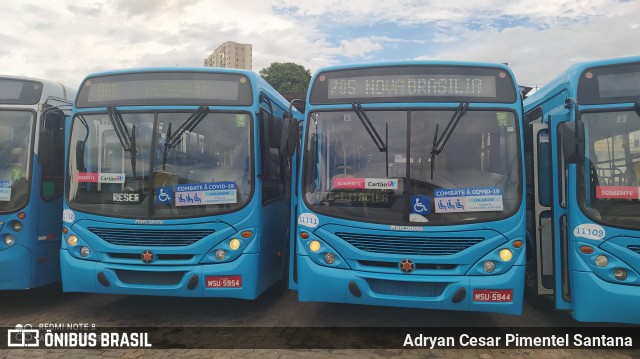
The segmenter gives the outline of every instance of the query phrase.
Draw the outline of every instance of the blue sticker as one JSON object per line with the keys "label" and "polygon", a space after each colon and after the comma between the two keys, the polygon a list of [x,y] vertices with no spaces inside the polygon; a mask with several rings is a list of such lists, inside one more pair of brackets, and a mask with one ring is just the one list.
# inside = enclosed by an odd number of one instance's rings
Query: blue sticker
{"label": "blue sticker", "polygon": [[415,195],[411,195],[411,213],[423,215],[430,215],[430,196]]}
{"label": "blue sticker", "polygon": [[174,196],[173,189],[171,186],[162,186],[164,187],[159,187],[155,189],[155,192],[156,204],[171,204]]}

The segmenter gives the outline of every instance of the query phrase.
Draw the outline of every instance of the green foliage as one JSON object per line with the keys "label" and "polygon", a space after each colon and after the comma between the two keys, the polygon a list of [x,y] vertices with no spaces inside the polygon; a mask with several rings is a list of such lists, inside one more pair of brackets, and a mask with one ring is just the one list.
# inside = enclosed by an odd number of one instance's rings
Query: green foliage
{"label": "green foliage", "polygon": [[306,95],[311,76],[310,70],[304,68],[304,66],[289,62],[284,63],[274,62],[268,67],[260,70],[259,73],[264,79],[280,93],[284,95],[291,94],[302,94]]}

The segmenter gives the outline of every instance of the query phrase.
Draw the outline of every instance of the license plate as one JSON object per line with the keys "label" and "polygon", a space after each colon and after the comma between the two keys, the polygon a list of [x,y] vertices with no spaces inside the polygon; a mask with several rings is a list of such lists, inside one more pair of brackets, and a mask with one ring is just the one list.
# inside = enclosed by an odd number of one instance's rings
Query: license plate
{"label": "license plate", "polygon": [[513,302],[513,289],[474,289],[473,294],[473,302]]}
{"label": "license plate", "polygon": [[206,288],[238,288],[242,287],[242,279],[239,275],[237,276],[206,276]]}

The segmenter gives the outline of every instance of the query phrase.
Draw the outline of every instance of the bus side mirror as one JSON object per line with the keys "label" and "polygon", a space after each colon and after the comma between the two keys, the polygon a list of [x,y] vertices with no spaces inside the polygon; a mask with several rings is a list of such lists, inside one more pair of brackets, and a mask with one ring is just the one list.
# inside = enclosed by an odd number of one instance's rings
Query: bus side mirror
{"label": "bus side mirror", "polygon": [[584,143],[585,138],[583,122],[577,121],[575,122],[563,122],[558,125],[558,132],[562,148],[564,161],[566,163],[581,163],[584,159],[585,144]]}
{"label": "bus side mirror", "polygon": [[284,156],[291,157],[294,153],[298,143],[299,139],[299,122],[295,118],[289,117],[285,117],[283,126],[282,131],[282,135],[280,147],[280,153]]}

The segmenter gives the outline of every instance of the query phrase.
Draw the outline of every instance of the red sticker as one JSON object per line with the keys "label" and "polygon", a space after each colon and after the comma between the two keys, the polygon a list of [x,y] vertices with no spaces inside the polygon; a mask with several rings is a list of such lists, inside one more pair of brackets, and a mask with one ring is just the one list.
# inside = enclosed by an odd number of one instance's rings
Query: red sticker
{"label": "red sticker", "polygon": [[628,186],[596,186],[596,198],[601,199],[639,199],[639,195],[638,187]]}
{"label": "red sticker", "polygon": [[365,178],[352,178],[340,177],[338,178],[334,178],[333,183],[333,188],[338,189],[365,189]]}
{"label": "red sticker", "polygon": [[206,288],[242,288],[242,278],[238,274],[234,276],[206,276]]}
{"label": "red sticker", "polygon": [[98,181],[98,173],[83,173],[81,172],[76,174],[76,182],[84,182],[97,183]]}
{"label": "red sticker", "polygon": [[474,289],[473,294],[473,301],[478,302],[513,302],[513,289]]}

